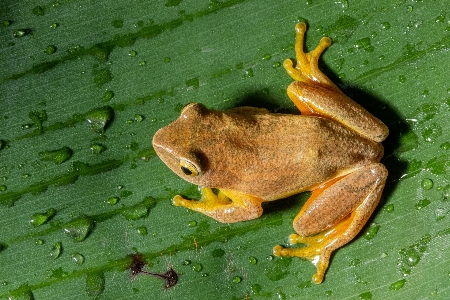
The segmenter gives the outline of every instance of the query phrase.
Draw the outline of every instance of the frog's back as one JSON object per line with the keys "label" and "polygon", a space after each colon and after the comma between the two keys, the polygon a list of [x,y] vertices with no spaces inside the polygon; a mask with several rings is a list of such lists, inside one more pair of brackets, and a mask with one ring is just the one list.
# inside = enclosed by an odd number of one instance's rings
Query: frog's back
{"label": "frog's back", "polygon": [[[282,114],[272,114],[258,110],[233,109],[225,112],[215,112],[222,122],[213,122],[218,126],[213,126],[214,140],[227,153],[226,157],[232,157],[232,161],[221,161],[220,157],[211,157],[211,165],[216,166],[222,178],[222,185],[216,187],[236,190],[257,196],[267,201],[278,199],[306,190],[335,176],[339,173],[373,162],[378,162],[384,154],[382,144],[366,139],[355,132],[334,121],[320,117]],[[224,181],[223,173],[229,174]],[[208,152],[204,153],[208,157]],[[210,140],[205,142],[214,142]]]}

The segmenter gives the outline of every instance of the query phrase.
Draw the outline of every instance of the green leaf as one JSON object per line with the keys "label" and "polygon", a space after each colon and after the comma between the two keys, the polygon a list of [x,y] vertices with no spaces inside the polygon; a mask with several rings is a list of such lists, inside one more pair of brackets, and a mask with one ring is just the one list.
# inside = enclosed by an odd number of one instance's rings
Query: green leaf
{"label": "green leaf", "polygon": [[[449,141],[450,85],[448,79],[450,36],[448,5],[445,1],[338,1],[310,0],[296,1],[240,0],[182,1],[19,1],[3,0],[0,5],[0,202],[0,298],[23,299],[169,299],[322,299],[401,299],[446,298],[448,293],[450,227],[449,220]],[[210,108],[225,109],[243,105],[263,107],[276,111],[298,113],[284,91],[291,81],[281,66],[284,59],[294,57],[294,26],[299,20],[308,22],[306,48],[312,49],[325,34],[335,41],[320,60],[321,69],[351,97],[388,125],[391,134],[385,142],[385,164],[390,173],[381,203],[362,233],[351,243],[335,252],[323,283],[317,286],[310,281],[316,269],[310,262],[292,258],[279,258],[271,256],[273,245],[287,243],[287,236],[293,232],[292,221],[308,196],[304,194],[267,204],[263,216],[256,220],[229,225],[171,205],[171,198],[177,193],[197,198],[196,188],[177,177],[156,156],[151,144],[153,133],[176,118],[185,103],[200,102]],[[147,272],[165,274],[171,266],[179,275],[177,285],[166,290],[164,278],[140,274],[131,281],[130,266],[133,253],[141,253]],[[51,209],[57,212],[35,227],[30,221]],[[64,233],[69,224],[73,233],[72,238]]]}

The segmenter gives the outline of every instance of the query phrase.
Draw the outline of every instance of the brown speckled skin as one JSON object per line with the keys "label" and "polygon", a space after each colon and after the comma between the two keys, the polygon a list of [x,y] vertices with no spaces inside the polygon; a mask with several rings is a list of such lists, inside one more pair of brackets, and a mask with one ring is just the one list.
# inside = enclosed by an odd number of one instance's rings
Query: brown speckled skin
{"label": "brown speckled skin", "polygon": [[[315,283],[322,283],[332,252],[350,241],[358,234],[373,212],[379,201],[387,176],[387,169],[379,162],[383,155],[382,142],[390,132],[384,124],[347,96],[318,68],[318,60],[323,51],[331,45],[331,39],[324,37],[315,49],[307,53],[303,51],[306,24],[299,22],[296,26],[295,61],[285,60],[283,66],[294,81],[287,89],[287,94],[300,111],[302,115],[271,114],[267,110],[249,107],[243,107],[222,111],[209,110],[200,104],[191,103],[186,106],[177,120],[157,132],[153,139],[154,148],[162,160],[178,175],[188,181],[202,187],[202,198],[198,201],[186,199],[179,195],[173,197],[173,203],[202,213],[222,222],[228,223],[254,219],[262,214],[262,202],[275,200],[310,189],[313,193],[292,222],[297,234],[290,235],[289,244],[301,243],[307,245],[302,248],[275,246],[272,253],[276,256],[294,256],[311,260],[318,268],[312,279]],[[214,194],[211,188],[219,188],[219,195]]]}
{"label": "brown speckled skin", "polygon": [[[381,144],[362,137],[355,132],[336,122],[322,117],[270,113],[266,110],[248,107],[243,107],[222,111],[209,110],[200,104],[191,104],[185,109],[177,120],[157,132],[153,139],[153,145],[159,157],[179,176],[192,183],[200,186],[231,190],[255,196],[266,201],[276,200],[311,188],[334,177],[340,172],[357,168],[380,160],[383,155],[383,148]],[[180,158],[185,158],[196,163],[200,168],[200,175],[195,177],[188,176],[181,172],[179,166]]]}

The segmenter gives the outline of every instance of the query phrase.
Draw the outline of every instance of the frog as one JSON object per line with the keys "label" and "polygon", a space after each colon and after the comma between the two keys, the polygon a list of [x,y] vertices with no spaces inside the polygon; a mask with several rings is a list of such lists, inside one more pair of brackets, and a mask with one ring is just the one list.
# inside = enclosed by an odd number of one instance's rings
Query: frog
{"label": "frog", "polygon": [[295,27],[296,35],[295,48],[295,60],[287,59],[282,63],[288,75],[294,80],[287,88],[287,95],[301,114],[271,113],[267,109],[247,106],[233,108],[226,110],[212,110],[199,103],[188,103],[182,108],[179,118],[156,132],[152,142],[156,153],[165,164],[181,178],[199,187],[201,194],[200,200],[191,199],[178,195],[173,197],[172,204],[202,213],[222,223],[232,223],[256,219],[263,214],[263,203],[286,198],[307,191],[312,193],[293,220],[294,233],[289,236],[287,246],[277,245],[272,249],[273,255],[304,258],[311,261],[317,269],[311,280],[318,285],[323,281],[332,253],[354,239],[363,228],[379,203],[388,174],[386,167],[380,162],[384,154],[383,142],[389,134],[388,126],[346,95],[318,67],[319,58],[331,44],[330,37],[323,37],[315,48],[309,52],[304,51],[306,23],[298,23]]}

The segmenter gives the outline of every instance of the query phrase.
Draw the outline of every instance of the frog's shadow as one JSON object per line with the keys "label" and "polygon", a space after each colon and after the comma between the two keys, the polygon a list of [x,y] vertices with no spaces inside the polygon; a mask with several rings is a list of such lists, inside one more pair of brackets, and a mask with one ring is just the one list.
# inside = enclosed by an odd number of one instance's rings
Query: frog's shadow
{"label": "frog's shadow", "polygon": [[[386,124],[390,130],[389,135],[383,143],[385,155],[381,161],[386,167],[389,173],[387,181],[379,204],[373,214],[371,218],[376,215],[389,200],[389,196],[391,195],[407,167],[407,162],[401,160],[397,153],[400,145],[400,137],[411,130],[408,124],[402,120],[398,113],[377,96],[369,92],[354,86],[348,85],[344,86],[336,76],[329,76],[332,81],[336,83],[344,92],[348,96]],[[300,114],[293,104],[286,106],[280,106],[279,103],[288,103],[285,101],[271,96],[268,90],[258,90],[256,91],[248,92],[241,97],[237,99],[238,106],[250,106],[269,109],[270,112],[281,113]],[[293,196],[285,199],[267,203],[264,206],[264,214],[274,213],[287,210],[298,205],[295,200],[297,197]],[[332,74],[332,72],[326,72],[326,66],[320,66],[326,75]],[[284,202],[281,205],[280,201]]]}

